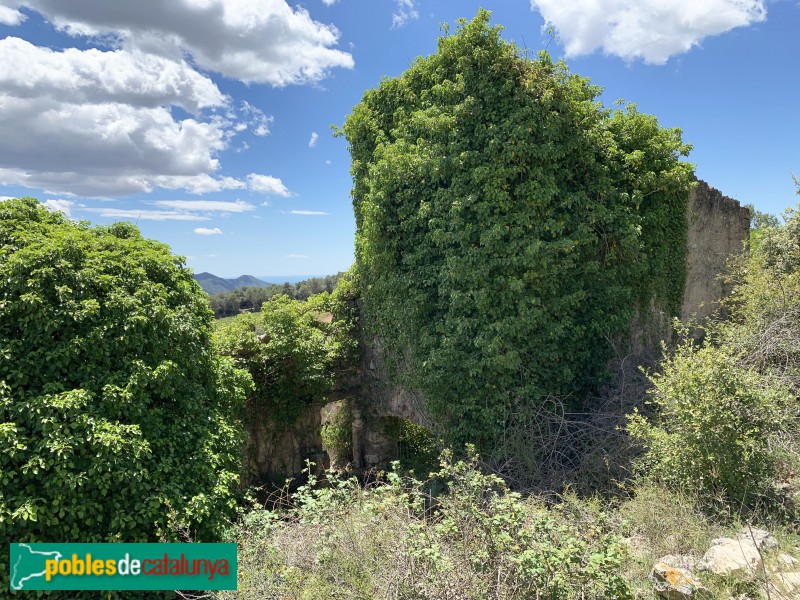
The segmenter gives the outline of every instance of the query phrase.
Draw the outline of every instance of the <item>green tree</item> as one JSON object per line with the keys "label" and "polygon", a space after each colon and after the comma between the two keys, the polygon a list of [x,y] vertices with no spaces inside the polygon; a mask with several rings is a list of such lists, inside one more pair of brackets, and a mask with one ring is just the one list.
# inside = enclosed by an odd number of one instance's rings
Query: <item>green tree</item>
{"label": "green tree", "polygon": [[135,226],[124,223],[95,228],[50,212],[32,198],[0,202],[0,460],[0,539],[11,541],[152,541],[178,538],[175,525],[187,527],[198,540],[214,539],[219,526],[234,513],[241,457],[242,431],[234,418],[250,382],[246,374],[211,352],[211,314],[204,294],[179,256],[173,256],[166,245],[142,238]]}
{"label": "green tree", "polygon": [[422,390],[436,419],[454,440],[490,441],[511,413],[548,395],[576,393],[601,378],[615,339],[626,331],[637,307],[654,306],[677,315],[685,283],[686,208],[693,167],[678,160],[689,151],[677,129],[662,129],[654,117],[639,113],[634,106],[612,111],[598,104],[600,89],[543,54],[531,61],[500,37],[500,27],[490,27],[488,13],[481,10],[472,22],[461,21],[455,34],[441,37],[436,54],[417,60],[400,78],[388,79],[366,93],[341,129],[351,148],[357,259],[366,329],[379,335],[406,383]]}
{"label": "green tree", "polygon": [[294,300],[285,295],[274,296],[263,305],[259,313],[241,315],[230,321],[219,323],[214,334],[214,342],[219,354],[232,357],[238,367],[245,369],[251,374],[255,386],[247,401],[253,405],[248,414],[267,415],[270,420],[290,424],[298,418],[304,406],[323,401],[338,378],[352,366],[357,345],[353,333],[355,315],[348,285],[344,285],[334,294],[324,293],[312,296],[306,301]]}

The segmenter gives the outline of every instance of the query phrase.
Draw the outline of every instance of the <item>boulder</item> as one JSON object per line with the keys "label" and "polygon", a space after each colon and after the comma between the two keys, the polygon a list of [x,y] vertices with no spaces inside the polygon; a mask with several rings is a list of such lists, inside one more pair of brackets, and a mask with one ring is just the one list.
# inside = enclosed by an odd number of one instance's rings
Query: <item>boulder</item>
{"label": "boulder", "polygon": [[697,562],[697,558],[691,555],[675,554],[676,555],[671,554],[660,557],[656,562],[659,563],[663,563],[675,568],[679,568],[691,571],[695,568]]}
{"label": "boulder", "polygon": [[716,575],[725,576],[735,575],[740,576],[751,576],[763,569],[763,561],[759,550],[753,542],[739,538],[735,539],[729,538],[718,538],[712,541],[712,545],[697,565],[698,571],[708,571]]}
{"label": "boulder", "polygon": [[650,576],[654,590],[659,597],[669,600],[712,600],[713,596],[710,591],[701,584],[687,569],[674,567],[662,562],[657,562],[654,566]]}

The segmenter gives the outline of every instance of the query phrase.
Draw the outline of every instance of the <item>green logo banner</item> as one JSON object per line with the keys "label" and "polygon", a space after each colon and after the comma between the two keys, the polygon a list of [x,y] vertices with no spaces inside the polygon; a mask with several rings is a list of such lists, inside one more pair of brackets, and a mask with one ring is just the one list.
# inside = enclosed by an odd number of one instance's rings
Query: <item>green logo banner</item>
{"label": "green logo banner", "polygon": [[11,543],[10,548],[10,590],[235,590],[237,582],[237,545],[232,543],[200,544],[174,543]]}

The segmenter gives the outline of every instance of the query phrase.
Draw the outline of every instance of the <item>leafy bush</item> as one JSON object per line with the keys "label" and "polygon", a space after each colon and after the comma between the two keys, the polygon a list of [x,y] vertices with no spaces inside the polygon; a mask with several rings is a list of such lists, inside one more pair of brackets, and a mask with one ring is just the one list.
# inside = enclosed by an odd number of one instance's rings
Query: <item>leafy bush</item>
{"label": "leafy bush", "polygon": [[661,129],[654,117],[638,113],[634,106],[611,112],[596,101],[601,90],[543,53],[531,61],[500,37],[500,27],[489,27],[489,13],[481,10],[472,22],[460,24],[455,34],[440,38],[437,53],[418,60],[400,77],[386,80],[365,94],[341,129],[351,146],[357,265],[360,272],[366,331],[379,336],[408,385],[423,391],[435,421],[452,442],[473,441],[488,449],[509,415],[550,395],[564,395],[585,389],[603,376],[614,338],[626,332],[637,306],[656,306],[673,315],[679,312],[685,278],[686,210],[692,167],[678,159],[689,151],[677,129]]}
{"label": "leafy bush", "polygon": [[[475,457],[465,461],[454,461],[445,453],[435,482],[424,482],[389,472],[386,484],[363,487],[354,479],[340,479],[330,473],[327,487],[316,488],[314,477],[294,495],[294,507],[284,514],[258,510],[246,516],[234,537],[240,544],[240,586],[236,597],[353,598],[500,598],[517,599],[630,598],[630,591],[620,574],[622,555],[618,539],[611,534],[602,512],[576,517],[524,499],[507,489],[499,478],[479,472]],[[447,490],[433,499],[425,491],[434,484]]]}
{"label": "leafy bush", "polygon": [[256,386],[247,401],[255,404],[250,411],[268,415],[271,420],[289,424],[297,419],[305,405],[322,401],[332,388],[337,375],[341,375],[351,367],[357,346],[352,330],[354,325],[354,311],[349,304],[347,283],[343,281],[342,290],[332,295],[326,292],[310,297],[305,303],[283,295],[275,296],[263,304],[261,312],[243,315],[218,323],[214,335],[214,345],[222,355],[231,357],[237,366],[248,371]]}
{"label": "leafy bush", "polygon": [[152,541],[176,538],[175,523],[187,527],[198,540],[215,539],[219,525],[234,512],[243,434],[234,418],[249,383],[247,375],[213,354],[211,344],[212,315],[204,295],[179,257],[173,256],[166,245],[142,238],[135,226],[123,223],[93,228],[49,212],[34,199],[0,202],[0,493],[0,538],[9,541]]}
{"label": "leafy bush", "polygon": [[636,413],[631,417],[628,431],[645,443],[647,450],[638,467],[644,475],[671,488],[695,494],[708,506],[738,513],[755,509],[771,497],[771,485],[776,476],[777,457],[774,442],[789,427],[796,426],[797,399],[775,378],[762,375],[737,363],[737,356],[726,346],[716,346],[707,341],[699,350],[687,340],[663,365],[663,372],[652,376],[654,388],[653,401],[659,412],[652,422]]}

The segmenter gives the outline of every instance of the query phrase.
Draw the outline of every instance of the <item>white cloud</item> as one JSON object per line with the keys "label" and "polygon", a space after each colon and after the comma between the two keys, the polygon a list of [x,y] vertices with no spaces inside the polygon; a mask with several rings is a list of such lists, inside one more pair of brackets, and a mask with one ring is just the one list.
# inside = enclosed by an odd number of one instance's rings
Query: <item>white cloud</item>
{"label": "white cloud", "polygon": [[287,188],[280,179],[272,176],[250,173],[247,177],[248,186],[250,190],[255,192],[288,197],[292,196],[291,192]]}
{"label": "white cloud", "polygon": [[4,93],[17,98],[29,96],[74,104],[121,104],[145,108],[157,108],[169,104],[179,106],[194,114],[203,108],[224,106],[228,101],[213,81],[197,72],[183,60],[174,61],[135,50],[102,51],[95,49],[81,50],[74,48],[58,51],[36,46],[20,38],[8,37],[0,41],[0,79]]}
{"label": "white cloud", "polygon": [[210,217],[197,214],[178,211],[170,211],[139,209],[124,209],[100,207],[101,208],[85,208],[82,210],[98,214],[100,217],[118,219],[166,221],[169,220],[182,221],[209,221]]}
{"label": "white cloud", "polygon": [[216,227],[212,229],[210,228],[198,227],[193,230],[195,234],[206,236],[213,235],[219,235],[223,233],[220,229]]}
{"label": "white cloud", "polygon": [[319,136],[316,132],[312,132],[311,136],[308,143],[309,148],[313,148],[316,147],[318,140]]}
{"label": "white cloud", "polygon": [[[116,196],[151,191],[158,187],[201,193],[247,187],[243,181],[212,176],[219,169],[218,153],[227,148],[232,123],[218,116],[203,117],[199,111],[208,108],[223,108],[229,101],[211,80],[199,74],[183,61],[175,62],[136,51],[54,50],[37,47],[19,38],[0,39],[0,149],[0,183],[42,188],[51,193],[93,196]],[[170,104],[197,114],[178,121],[171,113]]]}
{"label": "white cloud", "polygon": [[26,20],[26,15],[25,15],[19,11],[6,6],[0,6],[0,24],[10,26],[17,26]]}
{"label": "white cloud", "polygon": [[765,0],[575,0],[568,2],[561,0],[531,0],[531,7],[541,13],[547,25],[553,25],[564,43],[567,57],[589,54],[601,48],[604,53],[630,60],[642,59],[646,63],[663,64],[672,56],[685,52],[700,44],[704,38],[724,33],[732,29],[763,21],[766,17]]}
{"label": "white cloud", "polygon": [[323,4],[324,4],[327,6],[331,6],[335,4],[338,0],[322,0]]}
{"label": "white cloud", "polygon": [[288,254],[283,256],[287,257],[285,258],[296,259],[304,259],[309,257],[307,255],[295,254]]}
{"label": "white cloud", "polygon": [[13,196],[0,196],[0,202],[3,202],[17,198]]}
{"label": "white cloud", "polygon": [[291,210],[284,213],[287,214],[300,215],[309,216],[328,215],[329,213],[321,211],[303,210]]}
{"label": "white cloud", "polygon": [[414,0],[395,0],[396,8],[392,15],[392,29],[396,29],[405,25],[410,21],[419,19],[419,14]]}
{"label": "white cloud", "polygon": [[135,4],[102,0],[83,0],[79,2],[65,2],[61,0],[17,0],[16,4],[38,12],[60,29],[71,35],[81,35],[116,39],[124,48],[135,48],[175,60],[187,53],[199,67],[248,83],[266,83],[278,86],[320,81],[332,68],[352,68],[354,63],[350,54],[334,48],[341,36],[337,28],[313,20],[305,8],[299,7],[292,8],[285,0],[190,0],[167,2],[163,0],[138,0]]}
{"label": "white cloud", "polygon": [[262,110],[254,106],[246,101],[241,102],[241,110],[246,117],[247,123],[240,123],[237,127],[244,125],[244,129],[248,126],[252,127],[253,132],[256,136],[263,137],[270,133],[270,127],[275,117],[266,115]]}
{"label": "white cloud", "polygon": [[67,217],[71,217],[71,208],[74,204],[72,201],[64,199],[48,199],[42,204],[49,210],[56,212],[61,212]]}
{"label": "white cloud", "polygon": [[241,200],[231,201],[187,200],[161,200],[152,202],[152,204],[161,207],[185,211],[223,212],[234,213],[239,213],[251,211],[256,209],[255,205],[249,203]]}

